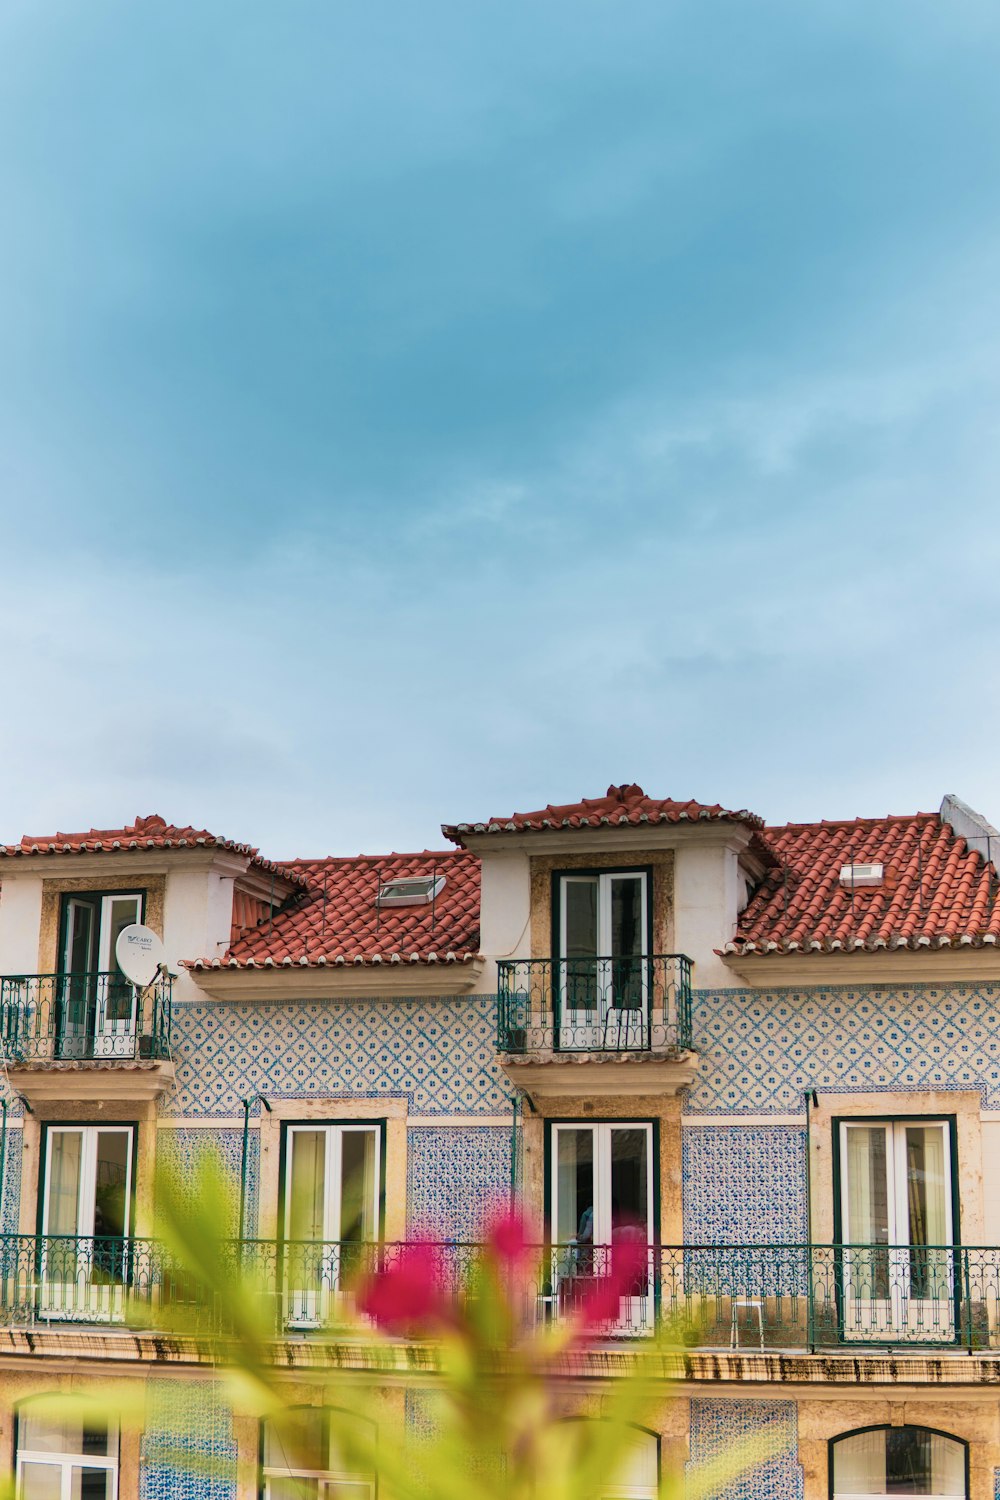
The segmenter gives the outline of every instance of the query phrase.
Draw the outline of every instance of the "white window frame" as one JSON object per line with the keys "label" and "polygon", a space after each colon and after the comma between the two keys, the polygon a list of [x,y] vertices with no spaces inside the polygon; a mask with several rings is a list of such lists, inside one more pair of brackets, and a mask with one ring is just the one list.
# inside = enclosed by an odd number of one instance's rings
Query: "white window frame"
{"label": "white window frame", "polygon": [[[839,1489],[835,1487],[836,1471],[836,1451],[837,1445],[870,1431],[887,1432],[886,1426],[842,1434],[829,1440],[831,1453],[829,1492],[832,1500],[886,1500],[886,1491],[860,1491]],[[891,1500],[964,1500],[968,1500],[969,1488],[968,1446],[962,1439],[935,1429],[921,1429],[919,1424],[911,1424],[919,1430],[930,1430],[934,1436],[942,1437],[955,1444],[963,1451],[964,1475],[964,1486],[961,1496],[942,1494],[938,1492],[906,1492],[894,1491]]]}
{"label": "white window frame", "polygon": [[[612,1247],[611,1141],[614,1130],[643,1131],[646,1139],[646,1243],[651,1247],[655,1242],[654,1193],[654,1134],[652,1121],[596,1120],[552,1122],[549,1151],[550,1171],[549,1210],[553,1239],[558,1234],[559,1214],[559,1166],[558,1142],[561,1131],[591,1131],[593,1140],[593,1167],[594,1195],[591,1245],[598,1249]],[[644,1295],[622,1296],[621,1316],[613,1328],[615,1332],[641,1334],[653,1332],[653,1266],[650,1260],[647,1291]],[[552,1273],[556,1288],[563,1278],[575,1274],[572,1260],[563,1261],[566,1251],[562,1247]]]}
{"label": "white window frame", "polygon": [[337,1248],[323,1252],[315,1263],[302,1249],[286,1251],[285,1322],[290,1327],[310,1328],[321,1326],[328,1321],[341,1293],[341,1229],[342,1155],[343,1139],[346,1134],[375,1134],[373,1219],[375,1231],[371,1244],[379,1243],[382,1236],[381,1211],[383,1155],[383,1126],[381,1122],[301,1122],[287,1126],[283,1170],[284,1196],[284,1242],[298,1246],[300,1242],[291,1240],[293,1147],[295,1136],[301,1134],[325,1134],[324,1173],[323,1232],[313,1243]]}
{"label": "white window frame", "polygon": [[[376,1480],[374,1476],[360,1475],[355,1472],[328,1467],[323,1469],[310,1469],[270,1464],[261,1465],[265,1500],[272,1500],[271,1481],[292,1478],[319,1481],[318,1495],[320,1500],[324,1500],[327,1495],[333,1500],[343,1495],[347,1486],[351,1486],[350,1500],[355,1500],[355,1491],[358,1500],[375,1500],[376,1490]],[[328,1457],[332,1458],[333,1441],[332,1428],[327,1427],[330,1450]],[[261,1450],[262,1454],[266,1453],[266,1422],[265,1418]],[[330,1409],[321,1407],[312,1409],[326,1413]],[[371,1422],[367,1417],[362,1421]]]}
{"label": "white window frame", "polygon": [[[23,1493],[23,1466],[28,1463],[47,1466],[58,1470],[60,1475],[60,1500],[72,1500],[72,1482],[74,1469],[101,1470],[111,1475],[110,1500],[117,1500],[119,1475],[119,1452],[105,1457],[47,1450],[35,1450],[22,1447],[19,1439],[17,1448],[15,1469],[17,1497],[21,1500]],[[23,1405],[18,1410],[19,1435],[23,1409]],[[116,1430],[115,1447],[121,1442]]]}
{"label": "white window frame", "polygon": [[[910,1253],[915,1247],[910,1246],[906,1136],[907,1128],[939,1129],[942,1135],[943,1186],[947,1231],[942,1248],[951,1253],[955,1245],[955,1229],[952,1173],[953,1121],[937,1116],[913,1117],[856,1117],[839,1122],[841,1216],[844,1269],[843,1274],[843,1325],[846,1339],[882,1337],[892,1343],[894,1334],[909,1339],[923,1335],[931,1341],[949,1342],[954,1338],[953,1257],[947,1254],[945,1281],[950,1292],[947,1297],[915,1298],[908,1295]],[[855,1237],[850,1220],[849,1135],[852,1129],[885,1130],[887,1183],[889,1299],[852,1295],[852,1286],[872,1280],[871,1252],[850,1249],[866,1242]]]}
{"label": "white window frame", "polygon": [[[650,921],[648,872],[636,869],[616,869],[597,873],[567,873],[559,876],[559,957],[557,982],[561,996],[566,997],[570,988],[569,964],[575,961],[567,954],[568,888],[575,884],[597,885],[597,924],[595,966],[596,1004],[586,1009],[573,1008],[564,1000],[560,1007],[559,1025],[561,1046],[571,1049],[575,1047],[589,1049],[621,1041],[620,1037],[608,1036],[610,1019],[614,1012],[614,978],[612,944],[613,883],[622,880],[637,880],[640,886],[641,932],[639,958],[648,958]],[[641,969],[642,999],[648,1001],[648,969],[643,965]],[[636,1045],[643,1037],[648,1018],[640,1025],[640,1037],[631,1039]]]}
{"label": "white window frame", "polygon": [[[132,1234],[132,1204],[135,1131],[134,1125],[110,1123],[106,1125],[77,1125],[51,1124],[46,1127],[41,1221],[42,1227],[40,1314],[44,1317],[90,1321],[124,1321],[124,1283],[91,1281],[97,1183],[97,1139],[99,1134],[120,1134],[126,1137],[125,1221],[122,1238],[125,1247]],[[53,1137],[58,1134],[77,1134],[81,1136],[80,1179],[78,1183],[75,1276],[71,1283],[51,1271],[52,1262],[63,1265],[62,1257],[49,1257],[49,1240],[60,1239],[49,1227]]]}

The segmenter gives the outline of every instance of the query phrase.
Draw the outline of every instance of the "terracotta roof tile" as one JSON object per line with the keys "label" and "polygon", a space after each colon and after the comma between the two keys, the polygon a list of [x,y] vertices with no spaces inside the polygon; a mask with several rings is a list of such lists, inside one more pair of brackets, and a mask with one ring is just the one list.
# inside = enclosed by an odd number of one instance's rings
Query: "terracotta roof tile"
{"label": "terracotta roof tile", "polygon": [[233,841],[193,827],[169,824],[157,814],[136,817],[133,824],[115,829],[91,829],[85,832],[51,834],[43,836],[23,836],[18,844],[0,845],[0,857],[13,857],[43,854],[83,854],[195,848],[218,848],[248,857],[254,866],[286,876],[294,885],[304,883],[295,872],[264,858],[254,846]]}
{"label": "terracotta roof tile", "polygon": [[734,811],[723,809],[719,804],[707,805],[692,800],[680,801],[649,798],[637,784],[610,786],[605,797],[587,799],[564,805],[550,805],[539,811],[492,818],[485,822],[442,825],[442,831],[446,837],[460,845],[468,834],[494,834],[529,831],[632,826],[654,824],[728,820],[740,822],[754,829],[763,828],[763,820],[747,810]]}
{"label": "terracotta roof tile", "polygon": [[[479,956],[480,861],[466,851],[446,850],[376,856],[336,857],[287,861],[280,868],[296,873],[307,883],[307,891],[292,898],[285,908],[253,930],[244,932],[222,958],[195,960],[194,969],[329,965],[467,962]],[[376,899],[380,883],[403,877],[425,876],[434,873],[445,876],[445,885],[431,905],[378,908]]]}
{"label": "terracotta roof tile", "polygon": [[[995,865],[987,861],[935,813],[765,828],[764,839],[779,861],[765,876],[739,920],[735,938],[722,951],[730,954],[846,951],[967,945],[987,947],[1000,941],[1000,896]],[[840,869],[847,864],[882,863],[884,870],[883,885],[850,889],[840,884]]]}

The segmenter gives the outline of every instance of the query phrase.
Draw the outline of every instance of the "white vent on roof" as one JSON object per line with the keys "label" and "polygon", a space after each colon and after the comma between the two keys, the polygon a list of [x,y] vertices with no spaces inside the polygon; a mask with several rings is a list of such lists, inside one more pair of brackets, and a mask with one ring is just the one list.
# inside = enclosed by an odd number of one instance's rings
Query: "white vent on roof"
{"label": "white vent on roof", "polygon": [[879,886],[883,883],[884,873],[883,863],[857,863],[841,866],[839,879],[842,886],[851,888]]}
{"label": "white vent on roof", "polygon": [[416,906],[431,903],[445,886],[446,879],[445,875],[397,878],[380,884],[376,901],[378,908]]}

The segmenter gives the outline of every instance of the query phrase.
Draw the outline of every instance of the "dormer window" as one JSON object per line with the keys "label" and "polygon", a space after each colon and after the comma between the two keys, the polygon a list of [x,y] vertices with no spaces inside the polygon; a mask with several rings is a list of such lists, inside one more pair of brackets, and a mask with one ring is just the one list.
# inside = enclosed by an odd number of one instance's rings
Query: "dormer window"
{"label": "dormer window", "polygon": [[442,875],[422,876],[396,878],[380,884],[376,904],[379,908],[396,907],[407,907],[431,904],[446,884],[446,877]]}

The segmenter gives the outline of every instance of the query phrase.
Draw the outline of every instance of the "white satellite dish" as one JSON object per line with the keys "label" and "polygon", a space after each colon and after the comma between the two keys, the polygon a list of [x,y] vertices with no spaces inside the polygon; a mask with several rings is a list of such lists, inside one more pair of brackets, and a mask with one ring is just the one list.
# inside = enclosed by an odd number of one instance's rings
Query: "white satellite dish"
{"label": "white satellite dish", "polygon": [[122,929],[116,941],[115,955],[118,965],[128,980],[143,989],[153,982],[165,965],[165,955],[162,942],[155,932],[142,924],[132,924]]}

